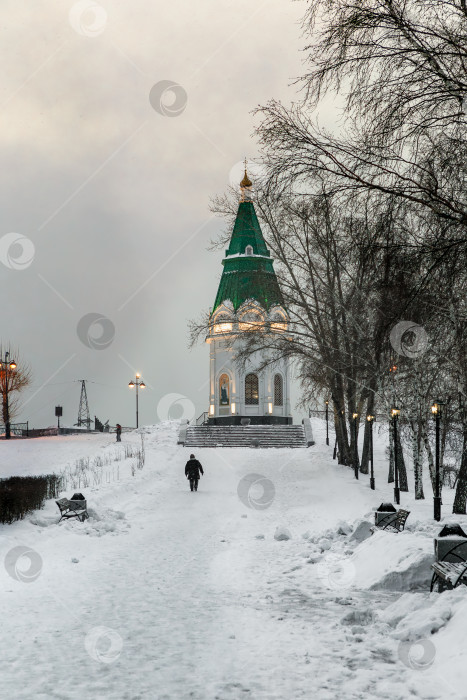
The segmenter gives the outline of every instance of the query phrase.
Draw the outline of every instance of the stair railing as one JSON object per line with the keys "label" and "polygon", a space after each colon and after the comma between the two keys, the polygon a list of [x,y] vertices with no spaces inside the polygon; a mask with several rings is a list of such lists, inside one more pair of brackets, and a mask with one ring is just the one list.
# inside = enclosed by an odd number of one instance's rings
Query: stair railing
{"label": "stair railing", "polygon": [[208,415],[209,415],[208,411],[204,411],[196,420],[196,422],[195,422],[197,426],[204,425],[208,423]]}

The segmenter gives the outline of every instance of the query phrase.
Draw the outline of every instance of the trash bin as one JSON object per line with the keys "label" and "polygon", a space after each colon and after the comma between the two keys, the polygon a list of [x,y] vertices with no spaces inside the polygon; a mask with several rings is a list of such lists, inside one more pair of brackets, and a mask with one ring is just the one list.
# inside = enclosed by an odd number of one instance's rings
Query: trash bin
{"label": "trash bin", "polygon": [[390,524],[396,520],[396,515],[397,511],[392,503],[382,503],[375,512],[375,525],[378,526],[384,519],[384,525]]}
{"label": "trash bin", "polygon": [[[437,561],[458,562],[462,560],[467,560],[467,535],[458,523],[448,523],[442,529],[434,540],[435,560]],[[452,553],[449,552],[455,548]]]}
{"label": "trash bin", "polygon": [[68,500],[79,503],[79,504],[85,511],[87,508],[87,502],[83,494],[79,493],[76,493]]}

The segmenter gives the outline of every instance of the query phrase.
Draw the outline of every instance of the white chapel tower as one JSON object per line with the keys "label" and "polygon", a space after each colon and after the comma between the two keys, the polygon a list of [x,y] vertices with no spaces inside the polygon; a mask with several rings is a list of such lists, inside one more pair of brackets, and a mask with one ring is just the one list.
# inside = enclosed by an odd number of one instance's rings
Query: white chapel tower
{"label": "white chapel tower", "polygon": [[239,206],[228,249],[223,262],[223,271],[210,319],[209,334],[205,341],[210,344],[210,395],[208,424],[213,425],[240,425],[243,418],[249,418],[252,425],[292,424],[290,408],[290,378],[289,361],[285,359],[260,371],[256,369],[261,363],[259,352],[251,357],[245,369],[240,370],[235,361],[235,345],[240,342],[238,334],[260,326],[268,333],[283,333],[287,331],[289,321],[273,266],[273,261],[262,234],[252,200],[252,185],[245,168],[245,174],[240,184],[241,196]]}

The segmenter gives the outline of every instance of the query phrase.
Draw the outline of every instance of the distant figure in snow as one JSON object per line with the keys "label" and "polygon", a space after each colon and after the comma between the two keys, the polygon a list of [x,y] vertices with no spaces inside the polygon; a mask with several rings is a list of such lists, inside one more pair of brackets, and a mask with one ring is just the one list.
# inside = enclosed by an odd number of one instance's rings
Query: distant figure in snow
{"label": "distant figure in snow", "polygon": [[122,428],[120,424],[117,424],[116,427],[116,438],[117,442],[120,442],[121,440],[121,436]]}
{"label": "distant figure in snow", "polygon": [[191,454],[189,460],[186,464],[185,469],[185,474],[187,478],[190,482],[190,487],[191,491],[197,491],[198,487],[198,483],[200,476],[200,472],[202,476],[204,473],[203,468],[200,462],[196,459],[194,454]]}

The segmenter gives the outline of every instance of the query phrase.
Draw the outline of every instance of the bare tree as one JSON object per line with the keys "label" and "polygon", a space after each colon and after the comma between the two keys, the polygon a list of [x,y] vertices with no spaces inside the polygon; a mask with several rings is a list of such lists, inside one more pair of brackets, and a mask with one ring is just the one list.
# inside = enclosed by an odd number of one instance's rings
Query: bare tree
{"label": "bare tree", "polygon": [[[467,115],[467,7],[464,0],[335,0],[310,0],[303,27],[310,32],[307,71],[301,82],[305,92],[303,102],[288,108],[274,100],[258,110],[262,119],[258,133],[269,176],[265,188],[269,196],[311,200],[320,195],[323,185],[341,211],[378,211],[388,198],[406,207],[403,219],[407,232],[392,252],[407,272],[406,260],[411,260],[413,284],[397,284],[397,265],[390,264],[385,284],[377,286],[380,299],[397,301],[393,321],[407,317],[430,328],[435,346],[423,368],[405,367],[406,381],[399,382],[400,396],[412,414],[406,426],[412,435],[417,497],[422,497],[421,468],[425,448],[432,479],[434,470],[426,403],[431,393],[453,396],[457,384],[460,397],[467,397],[465,300],[466,277],[464,261],[467,250]],[[373,413],[374,400],[387,401],[385,381],[389,324],[381,323],[382,343],[369,344],[372,354],[364,384],[372,389],[367,399],[368,412]],[[320,126],[318,109],[324,95],[338,92],[343,103],[341,129],[333,132]],[[465,512],[467,493],[467,412],[463,402],[458,413],[464,439],[461,468],[453,511]],[[386,309],[385,305],[369,303],[372,309]],[[369,324],[377,338],[375,318]],[[456,418],[451,397],[449,413]],[[436,298],[430,298],[430,288],[434,286]],[[368,457],[364,447],[362,467]]]}
{"label": "bare tree", "polygon": [[[415,218],[433,215],[445,226],[435,228],[437,236],[414,242],[430,251],[437,251],[438,265],[452,249],[465,250],[467,217],[466,168],[467,20],[465,0],[359,0],[311,0],[303,24],[311,39],[307,48],[307,73],[301,80],[306,92],[303,104],[288,109],[274,100],[261,109],[262,122],[258,132],[271,177],[269,186],[276,192],[293,183],[299,191],[317,191],[324,172],[337,191],[372,192],[376,200],[381,192],[417,205]],[[343,127],[338,135],[320,128],[314,111],[325,94],[337,91],[344,102]]]}
{"label": "bare tree", "polygon": [[[2,364],[0,370],[0,391],[2,402],[2,419],[4,424],[8,425],[11,421],[20,411],[20,399],[19,395],[31,382],[31,368],[21,360],[19,352],[16,348],[13,352],[9,346],[5,351],[0,345],[0,356],[2,359]],[[11,361],[15,364],[15,368],[10,368]],[[8,363],[3,362],[6,356]]]}

